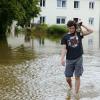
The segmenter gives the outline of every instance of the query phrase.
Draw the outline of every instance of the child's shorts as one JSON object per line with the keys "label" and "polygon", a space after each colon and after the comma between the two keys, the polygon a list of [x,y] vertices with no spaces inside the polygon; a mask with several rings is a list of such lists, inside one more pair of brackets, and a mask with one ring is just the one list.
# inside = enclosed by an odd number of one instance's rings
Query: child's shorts
{"label": "child's shorts", "polygon": [[76,58],[78,59],[72,60],[66,60],[65,76],[68,77],[72,77],[74,73],[76,78],[77,77],[78,77],[82,75],[83,71],[83,57],[82,56],[80,57]]}

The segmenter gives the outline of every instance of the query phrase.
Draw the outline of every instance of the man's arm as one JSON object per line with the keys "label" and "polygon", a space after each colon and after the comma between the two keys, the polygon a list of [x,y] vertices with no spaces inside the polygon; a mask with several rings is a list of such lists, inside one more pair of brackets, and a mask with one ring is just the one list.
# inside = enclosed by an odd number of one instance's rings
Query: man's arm
{"label": "man's arm", "polygon": [[65,43],[64,45],[62,45],[61,58],[61,63],[64,67],[65,63],[64,58],[67,52]]}
{"label": "man's arm", "polygon": [[93,33],[93,30],[89,28],[82,24],[83,25],[80,27],[85,29],[83,32],[83,29],[82,30],[82,35],[85,36],[90,34]]}

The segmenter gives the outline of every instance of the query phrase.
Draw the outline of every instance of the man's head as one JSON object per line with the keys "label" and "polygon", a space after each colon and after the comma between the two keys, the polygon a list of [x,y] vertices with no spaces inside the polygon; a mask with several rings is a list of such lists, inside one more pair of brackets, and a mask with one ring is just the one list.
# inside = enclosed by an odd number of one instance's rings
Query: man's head
{"label": "man's head", "polygon": [[74,21],[70,20],[67,22],[67,26],[68,28],[70,33],[75,33],[76,29],[76,23]]}

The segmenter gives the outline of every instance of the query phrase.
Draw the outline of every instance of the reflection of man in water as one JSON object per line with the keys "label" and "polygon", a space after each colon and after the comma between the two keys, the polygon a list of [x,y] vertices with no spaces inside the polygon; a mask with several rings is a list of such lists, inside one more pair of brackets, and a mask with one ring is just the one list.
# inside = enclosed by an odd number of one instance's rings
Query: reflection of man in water
{"label": "reflection of man in water", "polygon": [[83,37],[93,32],[92,30],[83,25],[80,27],[82,27],[86,30],[85,31],[81,30],[81,32],[77,32],[76,29],[76,24],[75,22],[70,20],[69,22],[68,20],[67,26],[69,30],[69,32],[62,38],[61,43],[63,46],[61,56],[61,64],[64,65],[65,63],[64,58],[66,54],[66,63],[65,74],[66,80],[68,84],[69,88],[67,94],[67,99],[70,99],[71,95],[72,87],[72,81],[71,77],[73,77],[73,72],[75,75],[75,96],[76,100],[79,100],[79,96],[80,80],[80,76],[82,75],[83,71],[83,59],[82,54],[83,56],[83,50],[82,41]]}

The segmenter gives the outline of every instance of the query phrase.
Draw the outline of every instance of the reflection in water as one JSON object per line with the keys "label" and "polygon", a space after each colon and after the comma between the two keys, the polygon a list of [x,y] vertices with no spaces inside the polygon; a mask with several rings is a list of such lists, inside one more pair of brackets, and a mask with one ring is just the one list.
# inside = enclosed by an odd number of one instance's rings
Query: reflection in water
{"label": "reflection in water", "polygon": [[[7,63],[7,65],[12,64],[17,64],[27,60],[34,59],[35,57],[34,49],[32,48],[25,47],[25,45],[23,44],[21,44],[15,48],[14,48],[9,45],[8,44],[7,40],[6,39],[2,39],[1,41],[0,39],[0,64],[2,64],[6,65]],[[12,38],[12,45],[14,40],[15,44],[16,43],[14,38],[13,40]]]}
{"label": "reflection in water", "polygon": [[31,38],[31,33],[26,31],[25,34],[25,42],[30,42]]}
{"label": "reflection in water", "polygon": [[44,38],[40,38],[42,37],[38,38],[39,39],[39,43],[40,45],[44,45]]}
{"label": "reflection in water", "polygon": [[[23,91],[22,82],[18,80],[15,74],[14,74],[15,72],[14,67],[15,69],[15,65],[26,61],[27,60],[34,59],[36,57],[33,49],[24,46],[26,45],[22,44],[24,45],[20,45],[15,48],[11,45],[9,45],[6,37],[2,37],[0,40],[0,100],[22,100],[21,98],[19,99],[20,94],[21,96],[23,95]],[[12,45],[14,40],[14,43],[17,43],[18,41],[17,42],[13,36],[12,39],[13,40],[12,43]]]}
{"label": "reflection in water", "polygon": [[0,63],[6,64],[5,63],[6,60],[6,63],[10,63],[9,59],[11,59],[11,54],[12,56],[11,49],[8,44],[6,37],[1,37],[0,42]]}
{"label": "reflection in water", "polygon": [[[66,96],[66,89],[67,89],[65,80],[64,75],[64,67],[60,65],[59,61],[60,59],[60,55],[52,55],[54,56],[50,56],[39,59],[28,61],[22,64],[19,64],[13,67],[13,73],[10,73],[17,77],[13,78],[18,80],[14,82],[16,82],[19,84],[14,84],[12,87],[8,86],[6,87],[10,87],[10,90],[6,92],[6,88],[4,88],[4,94],[0,95],[1,99],[8,100],[65,100]],[[100,66],[96,67],[96,65],[100,65],[99,58],[96,56],[84,55],[85,61],[84,60],[85,71],[82,78],[81,92],[80,90],[81,99],[79,100],[98,100],[100,99],[100,95],[99,93],[100,89],[99,85],[100,83],[99,79],[100,81],[99,73],[100,75]],[[74,77],[73,80],[74,82]],[[95,73],[94,71],[95,69]],[[11,84],[13,84],[12,82]],[[89,62],[91,63],[88,63]],[[97,77],[94,77],[95,76]],[[85,99],[86,98],[88,99]],[[94,99],[91,99],[92,98]]]}
{"label": "reflection in water", "polygon": [[[48,36],[47,38],[41,37],[31,39],[31,36],[27,37],[30,38],[27,42],[23,41],[26,37],[22,35],[18,35],[17,38],[13,37],[8,37],[6,41],[6,38],[1,41],[0,42],[0,100],[65,100],[66,94],[66,86],[63,72],[65,68],[60,65],[60,52],[61,48],[60,41],[60,36]],[[81,100],[85,100],[84,98],[86,98],[86,100],[90,100],[92,97],[93,99],[92,100],[99,100],[100,96],[99,92],[100,90],[99,86],[100,82],[100,76],[99,78],[100,72],[100,52],[98,49],[97,51],[91,50],[87,49],[89,50],[86,50],[84,56],[85,60],[84,63],[85,69],[85,73],[82,78],[81,95]],[[90,46],[92,41],[88,41]],[[25,37],[23,38],[20,37]]]}

